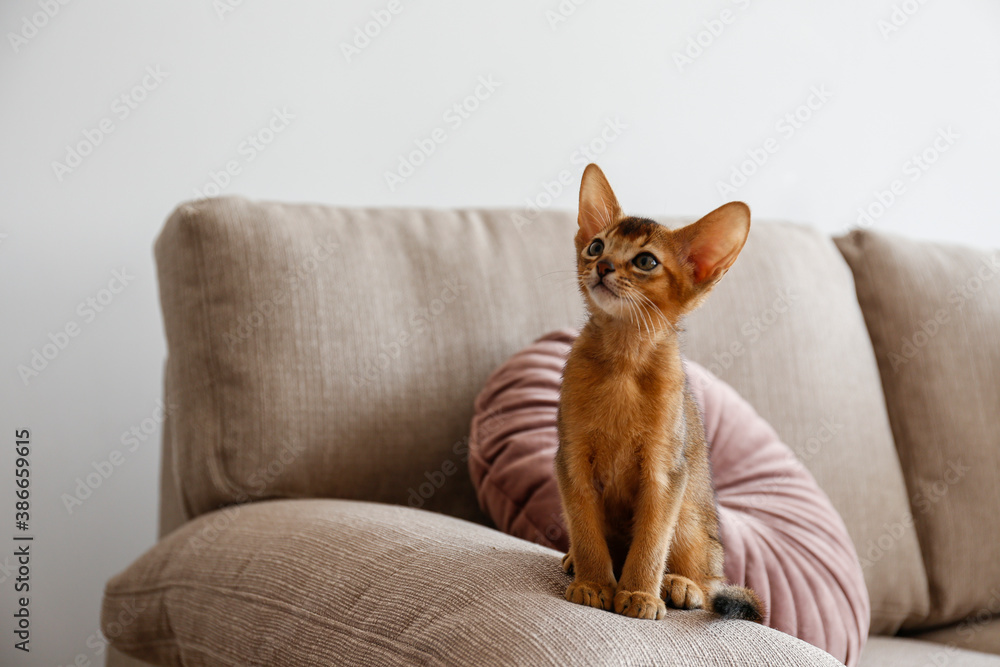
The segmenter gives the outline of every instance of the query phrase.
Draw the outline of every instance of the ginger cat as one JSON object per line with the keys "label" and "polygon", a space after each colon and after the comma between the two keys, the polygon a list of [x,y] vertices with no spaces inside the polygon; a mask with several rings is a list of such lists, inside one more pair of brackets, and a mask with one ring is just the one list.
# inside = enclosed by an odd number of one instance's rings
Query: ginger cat
{"label": "ginger cat", "polygon": [[751,589],[725,585],[716,505],[701,414],[686,383],[678,340],[681,317],[695,308],[733,264],[747,239],[751,221],[748,207],[739,201],[726,204],[685,228],[671,230],[648,219],[624,216],[609,183],[596,164],[589,164],[582,177],[576,245],[579,283],[590,317],[573,346],[565,366],[558,417],[559,445],[555,466],[571,544],[562,566],[576,576],[565,592],[566,600],[638,618],[659,619],[666,615],[666,605],[686,609],[707,608],[727,618],[763,621],[763,607]]}

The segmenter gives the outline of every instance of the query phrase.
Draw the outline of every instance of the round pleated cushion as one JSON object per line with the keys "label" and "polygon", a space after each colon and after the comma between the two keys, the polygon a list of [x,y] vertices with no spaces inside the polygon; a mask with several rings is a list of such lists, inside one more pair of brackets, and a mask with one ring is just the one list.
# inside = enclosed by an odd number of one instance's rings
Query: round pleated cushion
{"label": "round pleated cushion", "polygon": [[[728,385],[697,364],[685,360],[688,380],[703,414],[719,508],[721,538],[725,548],[725,575],[730,582],[753,588],[768,608],[765,624],[816,645],[849,665],[856,664],[868,631],[869,603],[859,562],[844,523],[814,479],[766,421]],[[470,469],[481,505],[502,531],[564,551],[569,547],[553,466],[557,445],[556,416],[563,365],[578,332],[565,329],[542,337],[496,370],[477,399],[470,440]]]}

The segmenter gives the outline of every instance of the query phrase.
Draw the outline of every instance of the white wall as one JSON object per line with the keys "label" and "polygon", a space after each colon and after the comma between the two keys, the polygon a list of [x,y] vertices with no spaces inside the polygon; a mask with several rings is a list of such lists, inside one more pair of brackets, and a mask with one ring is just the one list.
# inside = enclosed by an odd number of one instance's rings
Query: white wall
{"label": "white wall", "polygon": [[[349,63],[340,49],[388,0],[354,3],[244,1],[220,19],[211,0],[147,3],[112,0],[68,3],[16,51],[9,37],[48,0],[6,0],[0,7],[0,186],[3,191],[0,248],[0,392],[0,580],[13,548],[13,431],[32,430],[32,651],[29,657],[12,651],[12,578],[0,583],[0,663],[66,665],[80,655],[92,660],[102,583],[154,542],[159,433],[130,452],[121,435],[154,416],[165,351],[150,247],[166,215],[233,159],[241,171],[223,191],[256,197],[351,205],[522,206],[566,169],[572,182],[552,205],[571,208],[583,162],[577,148],[599,138],[608,121],[624,126],[597,157],[630,212],[699,214],[735,197],[750,202],[757,217],[809,221],[832,233],[843,231],[897,179],[897,197],[873,227],[900,234],[1000,246],[996,189],[1000,148],[1000,5],[990,0],[809,3],[780,0],[584,3],[553,29],[546,16],[559,2],[411,2]],[[391,191],[383,174],[439,126],[447,139],[406,181]],[[75,323],[80,331],[26,386],[17,370],[57,332]],[[70,514],[62,499],[116,450],[124,450],[122,463]],[[113,126],[89,156],[60,180],[52,166],[106,118]],[[295,116],[251,162],[240,143],[267,126],[276,108]],[[764,145],[776,150],[735,193],[720,193],[717,185]],[[501,82],[458,127],[444,112],[476,91],[479,76]],[[135,277],[92,320],[80,303],[98,296],[120,268]],[[949,129],[956,136],[925,172],[907,163]],[[674,56],[728,11],[693,62],[679,68]],[[134,110],[115,100],[142,83],[148,66],[167,74],[159,84],[150,78]],[[883,37],[878,22],[891,20],[895,3],[916,12],[897,30]],[[794,131],[781,119],[797,110],[806,120]]]}

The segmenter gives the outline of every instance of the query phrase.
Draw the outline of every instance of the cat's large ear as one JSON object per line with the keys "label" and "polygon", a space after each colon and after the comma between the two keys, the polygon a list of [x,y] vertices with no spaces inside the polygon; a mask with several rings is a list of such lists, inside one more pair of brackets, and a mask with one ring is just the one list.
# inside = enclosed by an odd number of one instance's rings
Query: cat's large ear
{"label": "cat's large ear", "polygon": [[719,280],[732,265],[741,251],[749,234],[750,224],[750,208],[742,202],[730,202],[713,211],[694,223],[677,231],[681,239],[681,262],[690,269],[694,284],[697,289],[710,287]]}
{"label": "cat's large ear", "polygon": [[586,168],[582,177],[579,202],[578,222],[583,241],[587,242],[603,229],[618,221],[621,217],[621,209],[613,191],[601,169],[595,164],[591,163]]}

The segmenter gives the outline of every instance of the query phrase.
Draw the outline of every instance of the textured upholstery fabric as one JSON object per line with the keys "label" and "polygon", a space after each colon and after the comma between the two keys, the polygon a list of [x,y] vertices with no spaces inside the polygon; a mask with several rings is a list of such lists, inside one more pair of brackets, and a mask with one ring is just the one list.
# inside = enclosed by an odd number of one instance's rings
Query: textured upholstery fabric
{"label": "textured upholstery fabric", "polygon": [[[468,428],[474,399],[492,371],[517,350],[547,331],[579,324],[583,308],[572,277],[574,217],[566,212],[541,212],[529,225],[518,227],[508,211],[353,210],[219,198],[179,206],[157,241],[156,254],[168,348],[166,395],[173,408],[165,426],[165,489],[164,529],[182,512],[187,519],[229,503],[273,497],[336,497],[408,504],[482,522],[470,478],[465,474]],[[795,225],[755,223],[743,254],[706,303],[689,319],[685,353],[734,387],[769,423],[807,466],[843,518],[862,558],[908,508],[874,362],[848,269],[828,238]],[[872,630],[892,633],[909,618],[927,615],[927,588],[915,536],[908,532],[893,542],[891,552],[869,559],[864,571],[872,603]]]}
{"label": "textured upholstery fabric", "polygon": [[909,491],[912,514],[905,526],[919,537],[930,588],[931,607],[921,625],[928,627],[956,621],[983,610],[1000,612],[1000,483],[1000,287],[1000,251],[987,252],[858,230],[837,242],[854,273],[858,300],[865,315],[880,368],[887,407]]}
{"label": "textured upholstery fabric", "polygon": [[1000,667],[1000,656],[965,650],[934,643],[894,637],[871,637],[866,645],[859,667]]}
{"label": "textured upholstery fabric", "polygon": [[106,633],[125,607],[136,611],[114,640],[116,648],[156,664],[215,665],[362,665],[417,664],[501,666],[516,665],[673,665],[691,667],[712,665],[837,666],[835,658],[800,640],[750,622],[718,620],[705,612],[672,611],[660,622],[633,619],[565,602],[561,593],[569,578],[560,571],[559,553],[462,520],[402,507],[334,500],[290,500],[253,503],[207,514],[175,531],[108,584],[101,618]]}
{"label": "textured upholstery fabric", "polygon": [[[703,412],[720,514],[721,537],[726,549],[725,571],[728,581],[753,588],[768,608],[765,624],[816,645],[851,666],[857,664],[869,625],[868,596],[855,550],[842,521],[812,477],[762,418],[731,388],[697,364],[686,363],[689,384]],[[482,506],[504,531],[566,552],[568,544],[553,467],[558,442],[556,418],[562,367],[577,332],[569,330],[551,333],[521,351],[498,369],[477,399],[470,440],[470,468]],[[502,428],[491,428],[498,413],[503,415]]]}

